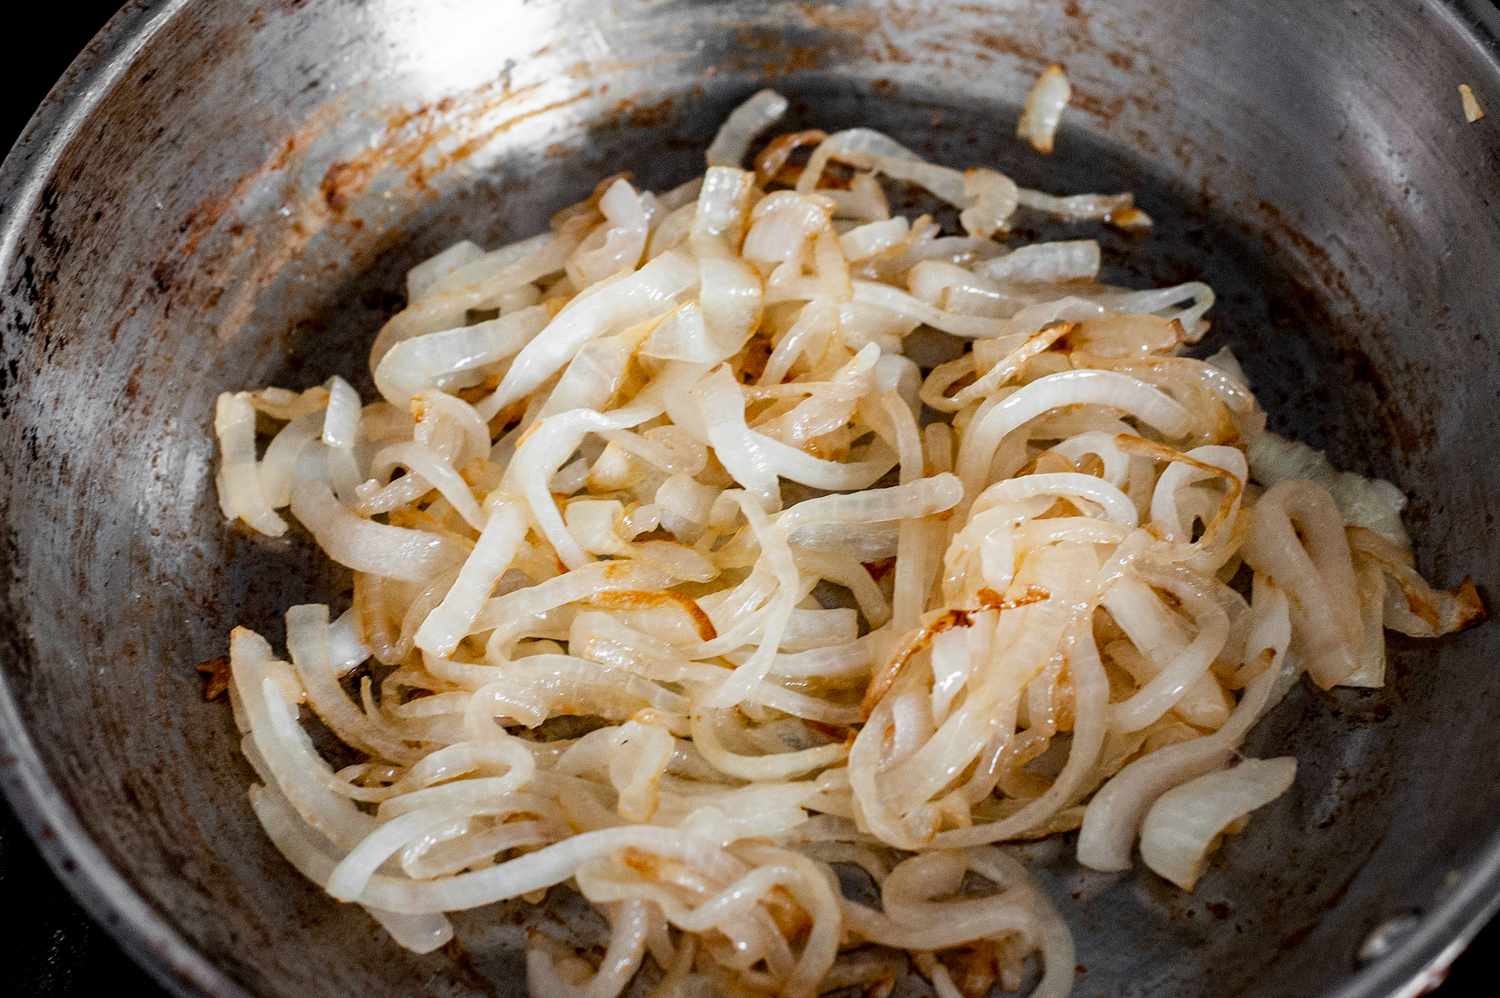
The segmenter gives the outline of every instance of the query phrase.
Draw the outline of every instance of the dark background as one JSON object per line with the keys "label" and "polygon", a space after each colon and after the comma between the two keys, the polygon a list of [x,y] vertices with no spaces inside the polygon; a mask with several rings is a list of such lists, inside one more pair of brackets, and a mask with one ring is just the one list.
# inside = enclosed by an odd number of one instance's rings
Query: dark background
{"label": "dark background", "polygon": [[[7,803],[0,799],[0,893],[16,921],[0,934],[0,965],[5,981],[0,990],[9,994],[72,998],[106,992],[133,995],[162,994],[146,973],[137,968],[104,931],[95,926],[61,886],[20,827]],[[73,0],[64,11],[47,18],[44,30],[20,30],[26,56],[0,59],[0,148],[8,149],[52,84],[119,5],[118,0]],[[1499,923],[1482,932],[1465,956],[1457,961],[1441,994],[1445,998],[1471,993],[1496,994],[1491,947],[1500,947]]]}

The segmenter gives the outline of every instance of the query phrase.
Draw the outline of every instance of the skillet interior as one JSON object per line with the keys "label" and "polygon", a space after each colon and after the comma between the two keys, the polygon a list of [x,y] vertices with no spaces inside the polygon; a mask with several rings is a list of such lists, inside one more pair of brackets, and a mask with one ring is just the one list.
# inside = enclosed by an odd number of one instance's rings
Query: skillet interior
{"label": "skillet interior", "polygon": [[[1158,223],[1150,238],[1104,237],[1114,277],[1144,284],[1203,277],[1221,294],[1209,347],[1233,343],[1277,428],[1329,449],[1343,466],[1391,478],[1409,492],[1419,563],[1443,582],[1493,578],[1497,434],[1493,261],[1500,258],[1494,121],[1464,125],[1453,87],[1465,79],[1500,103],[1500,74],[1459,10],[1438,5],[1201,3],[840,5],[372,0],[266,6],[250,19],[222,4],[129,9],[54,93],[6,168],[8,234],[0,249],[0,441],[5,459],[4,676],[15,714],[4,780],[77,890],[178,986],[266,994],[519,993],[521,924],[561,918],[587,937],[600,923],[567,900],[540,915],[520,905],[461,918],[461,947],[422,959],[396,949],[360,911],[336,905],[299,879],[262,836],[243,797],[249,779],[226,708],[202,702],[192,663],[221,653],[235,621],[279,635],[279,611],[297,601],[346,599],[346,585],[301,540],[252,538],[223,524],[212,493],[211,405],[219,389],[272,383],[301,388],[340,372],[368,389],[363,360],[375,328],[399,304],[404,269],[458,238],[508,242],[621,167],[649,187],[689,178],[723,112],[766,79],[795,99],[793,123],[878,126],[944,163],[997,165],[1023,181],[1059,191],[1132,189]],[[1393,642],[1393,683],[1378,693],[1296,691],[1252,737],[1248,754],[1297,754],[1297,789],[1258,818],[1191,897],[1148,877],[1079,875],[1067,841],[1033,850],[1079,941],[1080,994],[1318,994],[1350,980],[1361,940],[1388,917],[1439,908],[1488,848],[1500,786],[1482,763],[1498,751],[1499,631],[1493,625],[1432,646]],[[1032,155],[1012,137],[1016,104],[1037,70],[1062,60],[1077,91],[1054,158]],[[1419,964],[1458,923],[1453,915],[1353,986],[1378,988]],[[146,906],[134,911],[80,854],[107,862]]]}

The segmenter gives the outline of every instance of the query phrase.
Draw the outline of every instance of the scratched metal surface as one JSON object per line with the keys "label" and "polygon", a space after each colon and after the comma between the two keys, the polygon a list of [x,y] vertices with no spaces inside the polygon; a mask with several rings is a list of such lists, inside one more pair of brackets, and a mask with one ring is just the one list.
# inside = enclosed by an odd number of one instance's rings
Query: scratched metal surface
{"label": "scratched metal surface", "polygon": [[[175,990],[209,993],[514,993],[521,922],[539,917],[589,922],[577,909],[485,911],[461,920],[461,947],[423,959],[394,950],[371,923],[300,882],[253,826],[241,791],[249,776],[222,708],[200,703],[189,663],[218,653],[233,621],[269,628],[287,603],[339,596],[342,582],[295,542],[250,541],[219,523],[209,485],[208,405],[223,385],[311,384],[332,371],[358,375],[364,340],[395,304],[403,268],[456,238],[511,239],[621,165],[650,185],[688,176],[722,111],[765,78],[795,97],[800,120],[879,125],[950,162],[996,162],[1022,179],[1041,180],[1043,165],[1009,141],[1015,99],[1044,60],[1063,58],[1080,93],[1046,183],[1063,190],[1131,187],[1160,224],[1148,243],[1110,245],[1125,278],[1163,280],[1201,274],[1223,292],[1216,337],[1236,343],[1274,416],[1358,469],[1392,477],[1411,492],[1422,564],[1492,580],[1496,542],[1459,527],[1491,518],[1500,466],[1470,442],[1496,433],[1492,262],[1496,257],[1494,119],[1470,129],[1457,120],[1454,82],[1497,83],[1493,54],[1464,25],[1474,9],[1343,3],[1308,9],[1256,4],[893,5],[873,17],[864,4],[542,3],[330,3],[133,5],[40,115],[66,140],[48,147],[44,128],[5,167],[11,193],[0,219],[17,218],[0,250],[6,525],[3,722],[29,732],[0,762],[6,787],[68,883]],[[1407,977],[1460,931],[1494,869],[1489,845],[1500,787],[1466,760],[1495,757],[1494,627],[1433,647],[1399,646],[1394,684],[1382,693],[1295,694],[1250,746],[1297,753],[1303,764],[1295,794],[1259,818],[1192,899],[1143,878],[1080,877],[1062,850],[1038,858],[1080,940],[1080,994],[1377,994]],[[1389,960],[1354,978],[1357,943],[1382,919],[1414,909],[1428,916]],[[67,490],[62,502],[34,499],[45,488]]]}

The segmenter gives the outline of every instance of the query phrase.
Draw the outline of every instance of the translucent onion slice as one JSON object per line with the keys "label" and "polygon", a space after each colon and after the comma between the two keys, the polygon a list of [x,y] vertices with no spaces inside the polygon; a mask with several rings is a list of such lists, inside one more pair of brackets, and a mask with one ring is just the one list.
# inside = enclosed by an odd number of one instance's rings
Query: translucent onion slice
{"label": "translucent onion slice", "polygon": [[439,657],[448,657],[466,633],[496,584],[515,558],[526,531],[527,523],[522,505],[497,492],[486,499],[487,519],[475,547],[464,562],[457,579],[437,607],[426,616],[413,639],[417,647]]}
{"label": "translucent onion slice", "polygon": [[1097,278],[1101,263],[1100,245],[1094,239],[1033,244],[1021,247],[976,265],[975,272],[998,281],[1030,282],[1051,284],[1064,282],[1093,280]]}
{"label": "translucent onion slice", "polygon": [[404,915],[364,906],[366,911],[386,930],[399,945],[420,955],[434,952],[453,940],[453,928],[448,919],[440,914]]}
{"label": "translucent onion slice", "polygon": [[840,235],[840,248],[846,259],[853,263],[866,259],[902,244],[910,233],[910,221],[904,217],[896,217],[875,221],[849,230]]}
{"label": "translucent onion slice", "polygon": [[494,307],[498,301],[516,290],[559,271],[583,234],[577,230],[543,234],[495,250],[467,265],[457,268],[436,282],[422,301],[411,303],[382,327],[371,348],[370,369],[375,372],[387,352],[398,343],[410,338],[461,325],[468,310]]}
{"label": "translucent onion slice", "polygon": [[340,504],[325,483],[303,480],[292,488],[290,503],[292,511],[322,549],[332,560],[360,572],[413,582],[426,580],[457,564],[467,554],[465,545],[450,536],[376,523],[359,518]]}
{"label": "translucent onion slice", "polygon": [[962,438],[957,464],[958,473],[969,495],[976,497],[997,448],[1008,434],[1033,418],[1064,405],[1091,404],[1127,412],[1170,437],[1181,436],[1189,427],[1188,412],[1168,396],[1144,382],[1117,373],[1091,370],[1075,370],[1043,377],[999,401],[976,417]]}
{"label": "translucent onion slice", "polygon": [[710,166],[737,166],[742,164],[754,140],[783,116],[788,106],[787,100],[775,91],[767,89],[756,92],[730,112],[706,151],[706,160]]}
{"label": "translucent onion slice", "polygon": [[326,383],[330,398],[324,413],[322,438],[329,479],[340,499],[346,503],[354,500],[356,487],[364,480],[354,448],[359,436],[361,416],[361,403],[358,393],[342,377],[334,376]]}
{"label": "translucent onion slice", "polygon": [[256,468],[255,435],[255,412],[246,393],[226,393],[219,394],[216,405],[214,428],[218,439],[221,458],[217,479],[217,490],[223,515],[229,519],[239,518],[254,529],[269,536],[278,537],[286,531],[286,522],[273,511]]}
{"label": "translucent onion slice", "polygon": [[1250,528],[1243,554],[1250,566],[1273,577],[1291,596],[1293,624],[1309,674],[1322,688],[1329,688],[1356,670],[1360,636],[1359,599],[1352,560],[1342,518],[1326,489],[1310,481],[1286,480],[1267,490],[1252,507]]}
{"label": "translucent onion slice", "polygon": [[1016,185],[1004,175],[992,170],[976,170],[961,172],[929,163],[884,134],[870,129],[856,128],[832,134],[818,146],[798,181],[797,190],[804,193],[815,189],[829,160],[836,160],[919,185],[968,215],[963,220],[966,231],[975,236],[987,236],[1004,226],[1016,208],[1018,196]]}
{"label": "translucent onion slice", "polygon": [[576,290],[581,291],[596,283],[617,275],[635,270],[646,247],[649,221],[646,199],[622,178],[611,184],[599,200],[598,207],[605,219],[573,252],[565,264],[565,272]]}
{"label": "translucent onion slice", "polygon": [[596,286],[588,293],[574,298],[518,353],[493,396],[478,408],[482,415],[491,416],[526,395],[563,367],[583,344],[603,333],[642,321],[667,310],[671,301],[696,284],[699,272],[689,257],[670,251],[654,259],[634,273]]}
{"label": "translucent onion slice", "polygon": [[295,811],[295,817],[339,847],[350,848],[364,837],[374,825],[374,819],[356,808],[352,803],[329,788],[332,772],[317,754],[305,732],[296,723],[273,675],[286,664],[276,662],[266,641],[256,632],[237,626],[230,635],[230,664],[236,699],[246,717],[250,733],[244,743],[254,747],[258,772],[284,794],[288,809]]}
{"label": "translucent onion slice", "polygon": [[699,263],[699,302],[708,349],[699,356],[676,358],[705,363],[716,363],[729,358],[740,351],[760,323],[762,312],[762,282],[752,267],[740,260],[725,257],[701,259]]}
{"label": "translucent onion slice", "polygon": [[1080,863],[1096,870],[1115,871],[1129,869],[1132,846],[1148,809],[1155,800],[1172,787],[1223,766],[1254,723],[1273,705],[1299,672],[1284,665],[1291,638],[1289,602],[1279,586],[1257,576],[1250,631],[1246,639],[1245,658],[1260,667],[1230,717],[1215,733],[1151,751],[1126,765],[1094,794],[1086,809],[1078,840],[1077,855]]}
{"label": "translucent onion slice", "polygon": [[766,451],[768,439],[749,430],[745,422],[743,394],[728,367],[720,366],[693,388],[692,395],[699,408],[708,441],[727,471],[742,485],[772,508],[780,506],[780,492],[774,460]]}
{"label": "translucent onion slice", "polygon": [[576,569],[587,563],[590,557],[568,531],[549,488],[553,476],[591,432],[626,429],[657,415],[661,409],[650,403],[638,404],[603,414],[591,409],[574,409],[542,420],[534,427],[518,448],[505,474],[506,486],[526,499],[533,519],[566,567]]}
{"label": "translucent onion slice", "polygon": [[724,166],[712,166],[705,175],[689,233],[689,241],[694,252],[701,257],[729,257],[737,250],[744,236],[753,188],[754,174],[741,169]]}
{"label": "translucent onion slice", "polygon": [[407,302],[413,303],[426,296],[428,292],[447,276],[460,268],[472,263],[484,256],[483,249],[468,240],[462,240],[450,246],[445,250],[415,266],[406,273]]}
{"label": "translucent onion slice", "polygon": [[531,306],[494,319],[416,337],[397,344],[384,356],[374,372],[375,383],[382,396],[394,405],[405,406],[415,394],[429,388],[444,388],[454,377],[495,364],[519,352],[547,323],[551,313],[545,306]]}
{"label": "translucent onion slice", "polygon": [[1133,195],[1126,193],[1109,195],[1099,194],[1084,194],[1059,197],[1041,192],[1022,188],[1017,193],[1018,204],[1069,221],[1105,221],[1125,229],[1149,228],[1152,224],[1150,217],[1134,205]]}
{"label": "translucent onion slice", "polygon": [[1155,872],[1185,890],[1192,891],[1205,868],[1209,853],[1230,824],[1283,795],[1293,784],[1297,767],[1295,758],[1283,757],[1266,760],[1246,759],[1233,768],[1205,774],[1166,792],[1149,810],[1142,827],[1141,852],[1144,862]]}
{"label": "translucent onion slice", "polygon": [[1051,64],[1042,72],[1027,95],[1017,127],[1017,135],[1027,141],[1038,151],[1044,154],[1053,153],[1054,137],[1063,111],[1071,98],[1071,86],[1061,65]]}
{"label": "translucent onion slice", "polygon": [[1374,530],[1397,545],[1408,546],[1410,542],[1400,516],[1408,500],[1396,486],[1382,479],[1366,478],[1351,472],[1337,471],[1323,452],[1265,430],[1251,441],[1248,453],[1252,477],[1259,483],[1268,487],[1286,480],[1305,480],[1317,482],[1327,488],[1347,524]]}
{"label": "translucent onion slice", "polygon": [[328,606],[321,604],[292,606],[286,613],[287,646],[298,676],[307,692],[308,702],[319,717],[342,741],[372,755],[401,762],[414,761],[425,753],[415,752],[378,719],[373,718],[348,698],[338,682],[332,655]]}
{"label": "translucent onion slice", "polygon": [[249,400],[255,410],[277,420],[292,421],[309,414],[321,412],[328,400],[327,389],[320,385],[299,393],[276,387],[268,387],[258,391],[249,393]]}
{"label": "translucent onion slice", "polygon": [[329,637],[331,658],[334,670],[341,676],[369,659],[372,654],[363,637],[363,622],[357,608],[352,607],[338,617],[331,626]]}

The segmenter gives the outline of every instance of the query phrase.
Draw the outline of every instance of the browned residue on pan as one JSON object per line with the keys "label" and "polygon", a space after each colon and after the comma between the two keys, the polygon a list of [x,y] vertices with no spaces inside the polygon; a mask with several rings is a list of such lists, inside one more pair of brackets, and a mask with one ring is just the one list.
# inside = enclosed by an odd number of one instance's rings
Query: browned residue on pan
{"label": "browned residue on pan", "polygon": [[228,689],[231,680],[230,659],[226,656],[219,656],[196,664],[194,669],[205,676],[204,697],[205,701],[212,701],[223,695]]}
{"label": "browned residue on pan", "polygon": [[807,27],[818,28],[838,32],[865,35],[882,29],[880,13],[873,9],[820,4],[807,2],[797,5],[796,12]]}
{"label": "browned residue on pan", "polygon": [[1368,327],[1380,321],[1366,313],[1339,263],[1320,242],[1298,227],[1277,205],[1261,199],[1251,206],[1261,226],[1259,233],[1271,255],[1284,255],[1289,251],[1309,272],[1317,286],[1300,289],[1294,301],[1285,303],[1313,319],[1332,339],[1349,380],[1370,390],[1378,404],[1374,412],[1387,436],[1403,454],[1420,454],[1436,445],[1434,413],[1427,407],[1402,404],[1408,400],[1400,385],[1419,380],[1419,370],[1404,370],[1402,362],[1392,355],[1374,359],[1351,336],[1342,334],[1346,323],[1338,322],[1329,307],[1347,309],[1354,327]]}
{"label": "browned residue on pan", "polygon": [[[427,191],[431,180],[479,152],[498,136],[524,122],[583,101],[595,94],[593,86],[582,85],[551,98],[545,82],[516,87],[502,76],[470,91],[418,105],[388,110],[376,138],[354,155],[324,162],[329,138],[339,125],[348,121],[352,110],[345,99],[334,98],[313,111],[261,165],[244,174],[227,192],[201,201],[182,220],[178,243],[152,268],[155,293],[185,299],[200,313],[212,312],[219,338],[232,339],[248,320],[261,293],[319,236],[326,233],[347,242],[352,250],[370,249],[357,205],[377,181]],[[253,196],[265,198],[264,185],[280,185],[282,206],[280,225],[234,217]]]}
{"label": "browned residue on pan", "polygon": [[624,98],[615,105],[615,113],[623,118],[624,123],[630,127],[645,128],[658,128],[668,125],[674,121],[677,115],[676,99],[670,95],[657,101],[651,102],[644,102],[634,98]]}

